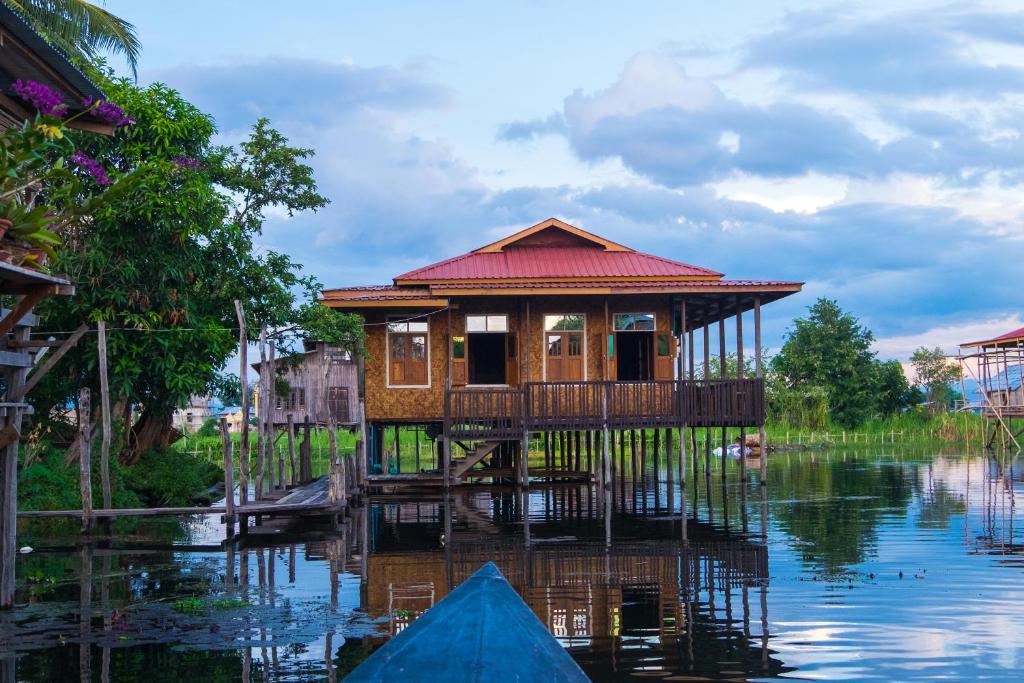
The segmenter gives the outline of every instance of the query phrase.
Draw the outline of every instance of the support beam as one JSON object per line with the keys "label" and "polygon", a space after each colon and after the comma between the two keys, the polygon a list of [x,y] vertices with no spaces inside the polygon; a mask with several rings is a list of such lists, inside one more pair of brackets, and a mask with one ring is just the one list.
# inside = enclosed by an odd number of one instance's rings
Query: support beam
{"label": "support beam", "polygon": [[36,369],[21,388],[11,387],[8,393],[9,400],[16,402],[24,398],[53,367],[76,345],[79,340],[89,329],[87,324],[83,323],[64,341],[58,349],[45,357],[43,364]]}
{"label": "support beam", "polygon": [[[737,379],[741,381],[744,377],[743,321],[743,317],[737,300],[736,331],[737,369]],[[746,433],[745,428],[742,424],[740,427],[740,457],[739,461],[740,473],[740,480],[741,484],[745,485],[747,481],[746,460],[745,456],[746,442]]]}
{"label": "support beam", "polygon": [[[761,336],[761,302],[759,297],[754,299],[754,333],[755,355],[755,372],[756,378],[763,381],[764,377]],[[760,456],[759,460],[760,474],[760,486],[765,487],[767,483],[767,467],[768,447],[763,419],[759,427],[759,446]]]}
{"label": "support beam", "polygon": [[31,288],[19,300],[13,309],[5,316],[0,321],[0,338],[12,331],[17,324],[47,295],[54,292],[54,285],[39,285]]}

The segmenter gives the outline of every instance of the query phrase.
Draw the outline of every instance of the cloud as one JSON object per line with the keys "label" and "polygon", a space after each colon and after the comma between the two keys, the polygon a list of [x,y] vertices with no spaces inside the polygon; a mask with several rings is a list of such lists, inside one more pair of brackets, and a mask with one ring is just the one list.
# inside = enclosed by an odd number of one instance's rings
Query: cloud
{"label": "cloud", "polygon": [[970,320],[958,323],[937,326],[914,334],[878,338],[873,347],[882,358],[908,359],[915,350],[923,346],[928,348],[939,347],[948,355],[956,355],[959,345],[968,342],[992,338],[1004,333],[1024,326],[1024,322],[1019,313],[995,318]]}
{"label": "cloud", "polygon": [[895,173],[911,173],[941,176],[947,183],[962,184],[976,182],[986,173],[996,171],[1020,174],[1024,160],[1024,138],[1013,128],[1003,135],[994,135],[979,121],[971,122],[948,114],[886,104],[878,112],[898,133],[885,143],[866,134],[856,122],[843,114],[792,101],[761,104],[743,102],[728,96],[710,81],[688,76],[684,67],[671,56],[645,53],[632,58],[615,81],[605,89],[588,95],[577,90],[565,99],[562,116],[506,124],[498,137],[507,140],[520,140],[548,134],[564,134],[578,158],[592,162],[618,157],[627,168],[662,185],[679,187],[716,182],[740,173],[769,178],[796,178],[812,174],[856,178],[883,178]]}
{"label": "cloud", "polygon": [[964,43],[970,35],[1015,42],[1021,40],[1024,13],[982,13],[962,14],[954,8],[933,8],[920,11],[890,14],[880,17],[863,17],[840,10],[811,11],[790,15],[780,29],[758,37],[745,46],[742,64],[745,68],[772,68],[781,70],[782,79],[795,89],[840,90],[896,96],[900,98],[952,94],[983,98],[1008,92],[1024,90],[1024,69],[1014,66],[981,63]]}
{"label": "cloud", "polygon": [[425,109],[443,108],[452,104],[453,94],[449,88],[426,80],[415,71],[386,67],[362,67],[346,63],[288,58],[276,58],[255,62],[228,62],[211,65],[184,65],[143,74],[150,80],[166,81],[185,94],[201,109],[216,113],[219,126],[228,130],[250,125],[259,116],[267,116],[274,120],[293,118],[300,113],[307,123],[324,124],[357,112],[402,113]]}

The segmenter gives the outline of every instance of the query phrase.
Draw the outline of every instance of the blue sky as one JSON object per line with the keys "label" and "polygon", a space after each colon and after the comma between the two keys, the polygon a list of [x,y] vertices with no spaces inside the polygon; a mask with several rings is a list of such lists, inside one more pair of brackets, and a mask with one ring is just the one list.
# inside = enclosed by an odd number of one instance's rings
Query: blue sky
{"label": "blue sky", "polygon": [[143,44],[139,81],[165,81],[216,117],[223,142],[236,142],[262,114],[298,144],[315,148],[317,180],[333,204],[315,215],[274,216],[265,228],[264,247],[289,252],[328,286],[388,282],[394,274],[468,249],[553,215],[637,248],[724,271],[729,276],[806,280],[805,293],[766,308],[766,343],[777,346],[790,320],[820,295],[836,298],[875,331],[881,357],[905,359],[921,343],[953,350],[957,343],[1022,325],[1019,278],[1024,264],[1024,117],[1024,14],[1015,3],[968,3],[574,2],[478,3],[205,2],[141,3],[116,0],[106,7],[136,24]]}

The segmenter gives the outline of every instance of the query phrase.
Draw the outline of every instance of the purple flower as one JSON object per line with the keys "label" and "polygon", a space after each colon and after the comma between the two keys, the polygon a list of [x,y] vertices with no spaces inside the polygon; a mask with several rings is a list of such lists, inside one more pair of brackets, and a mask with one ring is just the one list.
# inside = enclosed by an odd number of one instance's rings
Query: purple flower
{"label": "purple flower", "polygon": [[112,182],[107,171],[99,162],[78,150],[71,156],[70,161],[84,169],[95,181],[99,185],[108,185]]}
{"label": "purple flower", "polygon": [[185,169],[195,171],[202,169],[202,163],[197,159],[184,156],[175,156],[171,162],[179,169]]}
{"label": "purple flower", "polygon": [[86,109],[90,109],[91,115],[95,117],[103,120],[115,127],[119,127],[134,124],[134,119],[128,115],[121,107],[111,102],[99,100],[94,103],[90,98],[83,101],[83,105]]}
{"label": "purple flower", "polygon": [[50,116],[61,116],[67,106],[63,101],[63,95],[43,84],[33,81],[23,81],[19,78],[11,86],[11,90],[24,100],[28,102],[42,114]]}

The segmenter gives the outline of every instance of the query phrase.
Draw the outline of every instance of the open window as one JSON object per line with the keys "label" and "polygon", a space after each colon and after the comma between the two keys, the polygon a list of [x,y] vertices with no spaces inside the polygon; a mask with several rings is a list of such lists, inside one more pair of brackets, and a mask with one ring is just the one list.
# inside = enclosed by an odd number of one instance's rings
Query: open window
{"label": "open window", "polygon": [[613,319],[616,377],[618,381],[647,381],[654,378],[655,317],[653,313],[615,313]]}
{"label": "open window", "polygon": [[428,322],[424,320],[412,320],[397,318],[389,318],[387,325],[387,344],[388,378],[390,386],[429,386],[428,360],[429,354]]}
{"label": "open window", "polygon": [[511,383],[518,373],[517,348],[515,337],[508,332],[508,315],[493,315],[475,314],[466,316],[465,353],[468,385],[505,385]]}
{"label": "open window", "polygon": [[544,315],[545,341],[545,381],[555,382],[564,381],[585,381],[585,318],[583,314]]}

